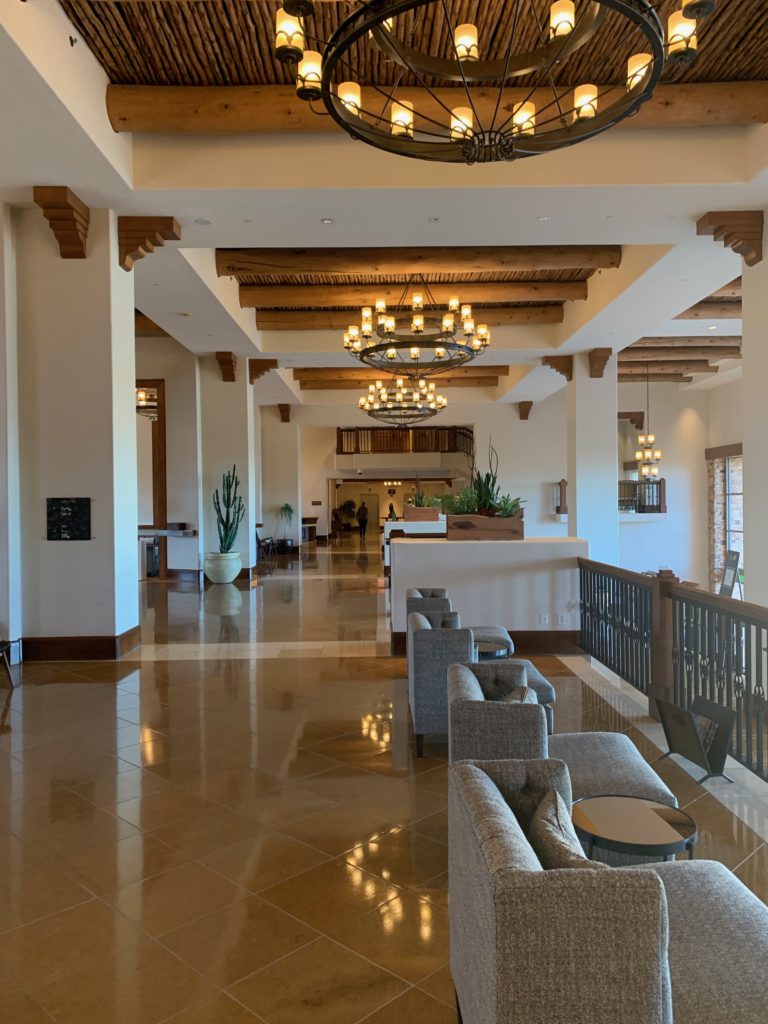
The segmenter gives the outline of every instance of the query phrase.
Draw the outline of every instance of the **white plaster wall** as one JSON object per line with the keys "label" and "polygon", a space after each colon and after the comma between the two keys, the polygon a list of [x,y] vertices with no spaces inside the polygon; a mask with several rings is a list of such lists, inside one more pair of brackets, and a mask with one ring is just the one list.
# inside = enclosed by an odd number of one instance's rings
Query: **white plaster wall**
{"label": "white plaster wall", "polygon": [[254,517],[256,522],[262,522],[262,466],[261,443],[261,409],[254,396],[253,403],[253,449],[254,455],[253,478],[253,497]]}
{"label": "white plaster wall", "polygon": [[301,531],[302,502],[300,429],[293,414],[290,423],[282,423],[277,406],[262,406],[261,429],[262,455],[262,520],[264,524],[263,533],[278,539],[284,535],[283,525],[278,519],[279,507],[286,502],[293,506],[294,513],[292,527],[284,534],[296,544],[300,543]]}
{"label": "white plaster wall", "polygon": [[[172,338],[136,338],[136,376],[140,379],[163,379],[165,383],[166,413],[166,477],[168,522],[187,522],[191,528],[198,531],[198,536],[190,538],[169,538],[167,544],[168,568],[195,570],[201,567],[203,510],[202,467],[202,448],[200,438],[200,406],[198,358]],[[140,518],[139,522],[152,522],[151,513],[149,519]]]}
{"label": "white plaster wall", "polygon": [[715,447],[742,442],[742,380],[736,381],[707,391],[707,447]]}
{"label": "white plaster wall", "polygon": [[149,524],[154,522],[153,513],[153,464],[152,441],[152,423],[147,417],[136,414],[137,445],[137,479],[138,501],[138,520],[140,524]]}
{"label": "white plaster wall", "polygon": [[[18,385],[17,344],[16,256],[14,233],[11,212],[9,206],[0,206],[0,634],[4,639],[18,640],[22,632],[20,540]],[[14,649],[11,656],[18,657],[18,651]]]}
{"label": "white plaster wall", "polygon": [[[330,510],[328,506],[329,496],[328,480],[335,477],[336,430],[332,427],[309,426],[300,428],[301,496],[302,514],[306,516],[318,516],[317,535],[326,537],[329,532]],[[312,505],[316,501],[320,501],[322,505]]]}
{"label": "white plaster wall", "polygon": [[[21,501],[24,511],[22,547],[24,636],[117,635],[138,625],[136,444],[135,421],[134,297],[132,277],[119,268],[115,214],[91,210],[87,260],[61,260],[55,238],[38,208],[19,211],[17,254],[19,337],[19,384],[21,428]],[[46,537],[46,497],[91,497],[92,540],[79,542],[47,542]]]}
{"label": "white plaster wall", "polygon": [[214,356],[206,356],[199,359],[203,467],[203,551],[219,551],[219,543],[212,497],[214,490],[221,487],[223,474],[235,464],[240,484],[240,491],[246,506],[246,514],[239,528],[235,548],[241,552],[243,567],[251,567],[256,564],[255,549],[255,490],[253,482],[254,455],[253,406],[251,391],[244,365],[244,361],[240,361],[236,382],[222,382],[219,368]]}
{"label": "white plaster wall", "polygon": [[[708,566],[707,547],[708,539],[706,465],[703,453],[707,443],[707,422],[708,396],[706,392],[679,389],[675,384],[651,384],[651,411],[650,428],[656,435],[663,454],[661,469],[667,484],[667,518],[648,522],[639,516],[631,522],[621,522],[619,529],[619,556],[621,566],[634,571],[656,571],[664,566],[670,568],[681,578],[707,586]],[[619,389],[619,408],[627,410],[645,409],[645,384],[620,384]]]}

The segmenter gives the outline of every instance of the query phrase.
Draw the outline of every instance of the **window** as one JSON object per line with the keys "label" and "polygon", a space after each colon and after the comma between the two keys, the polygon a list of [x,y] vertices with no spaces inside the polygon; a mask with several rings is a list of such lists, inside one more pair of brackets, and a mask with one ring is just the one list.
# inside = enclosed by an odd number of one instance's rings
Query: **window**
{"label": "window", "polygon": [[726,458],[725,485],[725,512],[726,546],[728,550],[738,551],[740,555],[740,572],[744,570],[743,559],[743,456],[735,456]]}

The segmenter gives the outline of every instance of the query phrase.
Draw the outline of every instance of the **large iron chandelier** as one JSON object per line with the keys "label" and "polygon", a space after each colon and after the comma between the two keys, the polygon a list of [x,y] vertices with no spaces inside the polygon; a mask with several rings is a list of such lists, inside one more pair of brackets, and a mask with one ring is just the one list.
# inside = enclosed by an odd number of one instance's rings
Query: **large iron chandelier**
{"label": "large iron chandelier", "polygon": [[[697,53],[697,20],[714,10],[716,0],[687,0],[668,18],[666,32],[651,0],[510,0],[491,28],[457,21],[467,17],[467,5],[454,0],[360,0],[327,41],[314,37],[307,20],[314,14],[316,0],[286,0],[277,13],[275,55],[281,62],[297,65],[297,95],[306,101],[322,101],[326,111],[351,136],[384,151],[425,160],[476,163],[518,159],[563,148],[595,136],[632,115],[651,97],[666,67],[678,67],[691,61]],[[625,69],[619,82],[609,69],[620,65]],[[566,86],[568,66],[578,65]]]}
{"label": "large iron chandelier", "polygon": [[656,435],[649,432],[650,422],[650,368],[646,364],[646,417],[645,421],[646,431],[638,436],[638,446],[635,453],[635,458],[638,464],[638,471],[642,479],[658,478],[659,474],[659,464],[662,458],[662,451],[656,447]]}
{"label": "large iron chandelier", "polygon": [[[402,374],[411,379],[419,379],[452,370],[470,361],[489,346],[492,334],[486,324],[475,324],[471,304],[461,303],[459,296],[451,296],[445,309],[441,311],[424,278],[411,278],[405,286],[398,302],[388,310],[386,300],[377,297],[373,306],[362,306],[360,324],[351,324],[343,334],[343,347],[359,361],[385,374]],[[407,293],[413,288],[409,301]]]}
{"label": "large iron chandelier", "polygon": [[430,418],[447,407],[447,399],[442,395],[437,393],[435,383],[422,380],[417,382],[401,377],[396,377],[387,385],[382,380],[369,385],[368,393],[359,399],[358,407],[372,418],[396,426],[410,426]]}

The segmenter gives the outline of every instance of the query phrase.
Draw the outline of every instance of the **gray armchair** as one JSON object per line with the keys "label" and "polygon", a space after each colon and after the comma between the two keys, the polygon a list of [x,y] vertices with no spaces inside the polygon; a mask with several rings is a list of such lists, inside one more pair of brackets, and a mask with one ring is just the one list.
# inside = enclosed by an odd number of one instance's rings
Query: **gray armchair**
{"label": "gray armchair", "polygon": [[522,659],[505,660],[473,663],[469,665],[451,665],[448,671],[449,688],[452,680],[456,682],[456,700],[462,700],[461,714],[479,718],[490,715],[490,721],[495,721],[501,725],[501,717],[494,708],[483,709],[481,704],[485,702],[502,702],[510,691],[522,686],[528,686],[536,695],[538,703],[544,708],[548,733],[552,735],[554,724],[554,713],[553,706],[556,700],[556,692],[551,682],[544,677],[529,660]]}
{"label": "gray armchair", "polygon": [[546,713],[541,705],[508,703],[496,700],[485,700],[475,674],[478,665],[452,665],[448,674],[449,731],[449,761],[454,762],[466,760],[492,760],[557,758],[565,763],[569,770],[574,799],[608,793],[651,799],[670,806],[678,806],[675,796],[642,756],[628,735],[607,732],[547,734]]}
{"label": "gray armchair", "polygon": [[557,789],[570,810],[571,796],[566,767],[557,760],[456,763],[449,770],[449,880],[451,968],[460,1013],[467,1024],[659,1024],[763,1024],[766,1018],[764,966],[768,952],[768,910],[723,864],[707,861],[684,861],[618,869],[543,869],[525,834],[533,811],[546,789]]}
{"label": "gray armchair", "polygon": [[423,756],[424,735],[448,733],[448,691],[447,687],[448,667],[455,662],[471,662],[474,657],[474,641],[471,629],[454,628],[458,621],[457,613],[432,613],[428,615],[413,612],[408,615],[408,635],[407,652],[409,701],[413,727],[416,738],[418,756]]}
{"label": "gray armchair", "polygon": [[406,615],[416,611],[423,614],[434,612],[451,612],[451,602],[445,588],[411,588],[406,591]]}

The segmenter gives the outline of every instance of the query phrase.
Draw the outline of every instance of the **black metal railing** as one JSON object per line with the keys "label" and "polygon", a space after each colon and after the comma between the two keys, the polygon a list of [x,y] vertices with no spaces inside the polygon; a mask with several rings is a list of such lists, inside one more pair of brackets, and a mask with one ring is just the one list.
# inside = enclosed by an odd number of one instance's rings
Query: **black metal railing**
{"label": "black metal railing", "polygon": [[732,709],[737,716],[732,739],[731,756],[768,781],[768,724],[766,716],[766,680],[768,676],[768,609],[686,587],[672,586],[669,593],[672,604],[672,654],[675,703],[687,708],[698,695]]}
{"label": "black metal railing", "polygon": [[474,433],[472,428],[450,426],[452,427],[424,427],[402,428],[392,427],[370,428],[337,428],[337,454],[440,453],[460,453],[472,456],[474,449]]}
{"label": "black metal railing", "polygon": [[653,580],[649,577],[585,559],[579,559],[581,624],[580,633],[580,647],[645,694],[649,694],[651,681],[651,641],[653,606]]}

